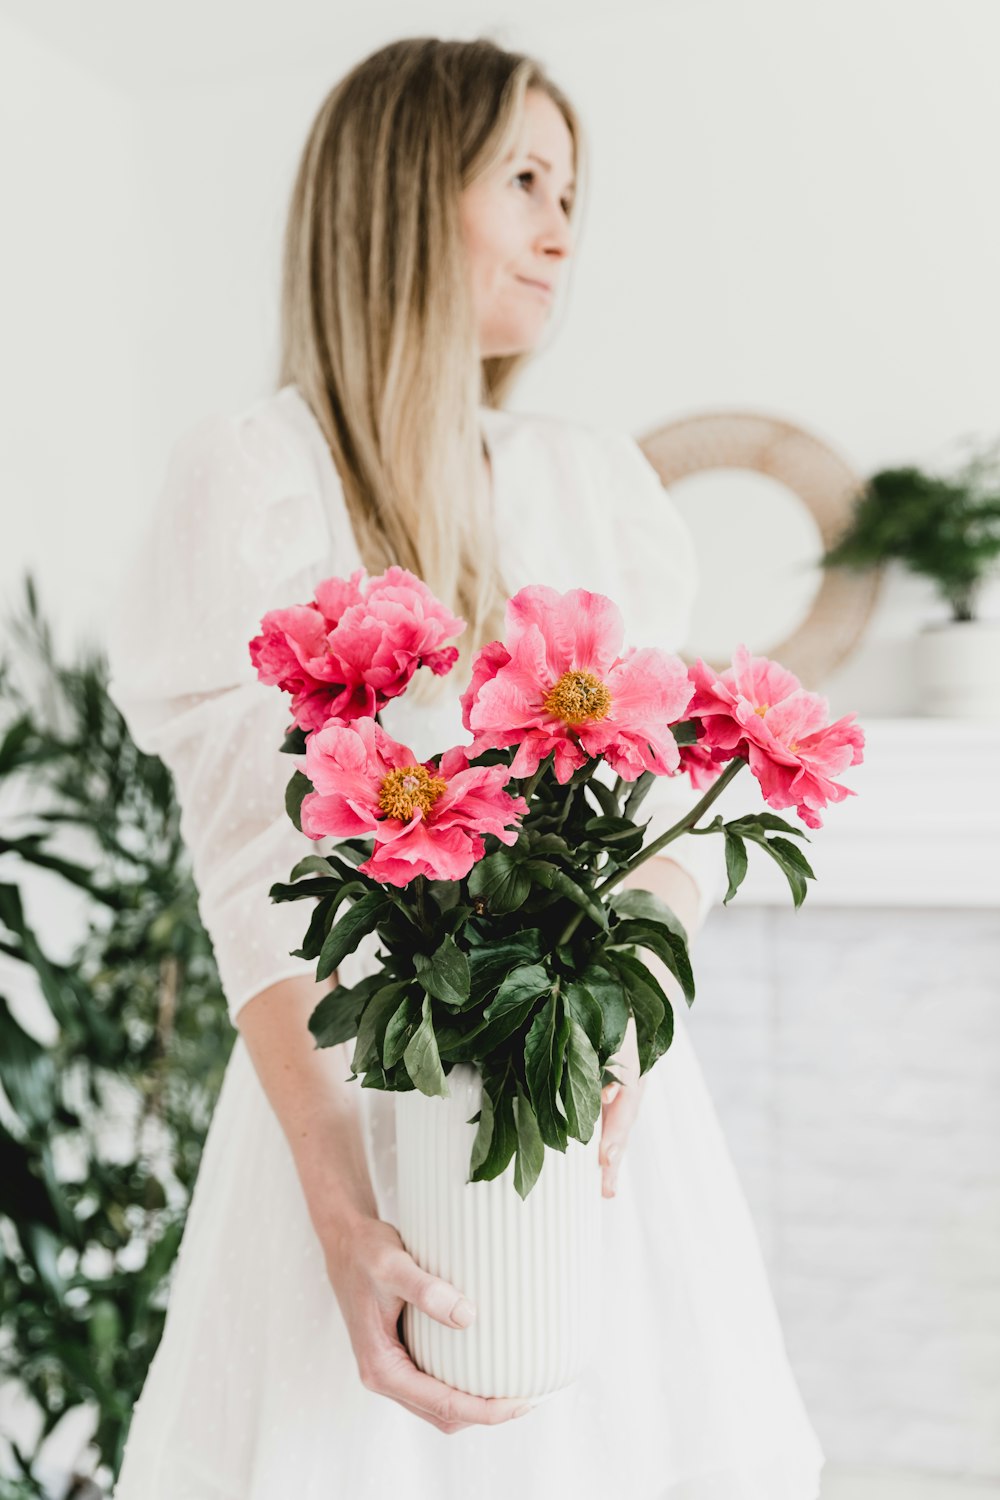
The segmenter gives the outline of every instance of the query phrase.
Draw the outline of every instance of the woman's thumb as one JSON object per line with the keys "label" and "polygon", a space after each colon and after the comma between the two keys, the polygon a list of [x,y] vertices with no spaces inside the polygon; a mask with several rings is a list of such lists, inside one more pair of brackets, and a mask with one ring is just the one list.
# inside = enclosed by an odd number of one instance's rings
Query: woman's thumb
{"label": "woman's thumb", "polygon": [[407,1252],[393,1280],[393,1289],[407,1301],[435,1320],[452,1327],[467,1327],[475,1319],[476,1309],[449,1281],[424,1271]]}

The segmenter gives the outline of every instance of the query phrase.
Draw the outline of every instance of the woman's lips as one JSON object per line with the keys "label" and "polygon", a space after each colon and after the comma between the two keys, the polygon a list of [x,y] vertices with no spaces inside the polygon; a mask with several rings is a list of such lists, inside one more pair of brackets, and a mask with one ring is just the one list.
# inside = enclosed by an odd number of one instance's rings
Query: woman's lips
{"label": "woman's lips", "polygon": [[516,277],[520,282],[537,293],[546,300],[551,300],[553,293],[553,289],[548,284],[521,277]]}

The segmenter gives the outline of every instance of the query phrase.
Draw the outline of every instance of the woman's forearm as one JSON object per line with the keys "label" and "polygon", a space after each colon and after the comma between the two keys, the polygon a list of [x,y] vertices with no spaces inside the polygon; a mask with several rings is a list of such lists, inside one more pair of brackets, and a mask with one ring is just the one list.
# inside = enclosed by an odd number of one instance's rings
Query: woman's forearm
{"label": "woman's forearm", "polygon": [[353,1219],[379,1216],[363,1143],[358,1081],[350,1081],[350,1054],[344,1044],[317,1050],[307,1019],[331,986],[304,976],[281,980],[250,999],[237,1013],[236,1022],[265,1092],[289,1144],[314,1222],[319,1227],[348,1232]]}

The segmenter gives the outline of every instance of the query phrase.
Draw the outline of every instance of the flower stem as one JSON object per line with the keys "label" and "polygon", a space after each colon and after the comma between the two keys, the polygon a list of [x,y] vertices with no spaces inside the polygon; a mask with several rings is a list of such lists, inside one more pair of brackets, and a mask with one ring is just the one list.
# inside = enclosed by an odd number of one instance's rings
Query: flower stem
{"label": "flower stem", "polygon": [[[599,896],[623,880],[628,874],[684,833],[692,829],[702,815],[721,794],[725,787],[747,762],[741,757],[736,757],[729,763],[724,771],[691,810],[626,864],[595,887],[593,894]],[[563,946],[572,935],[584,915],[583,909],[579,909],[570,920],[560,938],[557,947]]]}
{"label": "flower stem", "polygon": [[618,871],[596,887],[595,895],[609,889],[672,841],[693,828],[701,816],[721,794],[724,789],[747,762],[741,757],[736,757],[729,763],[724,771],[689,812],[639,853]]}
{"label": "flower stem", "polygon": [[521,795],[529,802],[532,794],[541,778],[554,760],[555,752],[551,750],[538,766],[521,791]]}

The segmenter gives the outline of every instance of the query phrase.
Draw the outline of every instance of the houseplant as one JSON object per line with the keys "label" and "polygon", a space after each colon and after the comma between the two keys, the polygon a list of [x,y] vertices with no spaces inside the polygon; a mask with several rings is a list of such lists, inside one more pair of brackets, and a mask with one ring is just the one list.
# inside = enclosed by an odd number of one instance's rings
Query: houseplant
{"label": "houseplant", "polygon": [[161,760],[138,750],[107,690],[107,658],[87,648],[72,660],[59,660],[29,576],[21,616],[8,620],[0,663],[0,798],[4,805],[0,891],[0,1098],[0,1379],[16,1416],[0,1433],[0,1494],[35,1499],[108,1492],[119,1469],[131,1414],[161,1336],[166,1296],[204,1141],[233,1040],[211,946],[200,917],[171,777]]}
{"label": "houseplant", "polygon": [[[423,663],[447,672],[458,652],[442,643],[463,629],[413,576],[396,567],[363,586],[360,573],[320,584],[311,603],[270,613],[249,648],[258,675],[291,695],[293,723],[281,748],[304,760],[287,785],[287,813],[309,838],[341,840],[330,853],[306,855],[271,899],[315,901],[299,955],[315,960],[322,981],[372,932],[382,944],[369,974],[324,996],[308,1022],[319,1047],[355,1039],[351,1077],[396,1095],[400,1171],[421,1174],[401,1184],[401,1236],[413,1255],[476,1298],[492,1267],[510,1290],[462,1339],[462,1354],[408,1307],[403,1330],[415,1360],[440,1377],[481,1394],[541,1395],[572,1379],[582,1351],[566,1343],[593,1291],[594,1260],[585,1245],[600,1182],[582,1152],[593,1151],[601,1094],[631,1017],[641,1073],[647,1072],[672,1043],[672,1004],[643,953],[663,964],[690,1005],[696,993],[685,931],[673,912],[647,891],[620,888],[626,876],[685,832],[723,835],[731,899],[747,873],[747,841],[759,844],[783,869],[798,907],[814,872],[790,836],[809,836],[772,812],[699,821],[743,766],[749,764],[770,807],[793,807],[807,826],[819,827],[821,808],[852,793],[832,777],[861,759],[864,736],[850,714],[830,725],[826,703],[783,668],[740,647],[724,674],[656,648],[622,649],[625,622],[613,600],[584,590],[523,589],[508,602],[506,636],[479,651],[460,705],[470,741],[422,762],[385,730],[380,713]],[[655,776],[687,773],[702,796],[685,817],[646,846],[637,814]],[[517,1321],[521,1296],[550,1314],[546,1337],[525,1350],[531,1322]],[[576,1291],[552,1309],[551,1288],[569,1278]],[[459,1106],[439,1118],[455,1070]]]}
{"label": "houseplant", "polygon": [[858,498],[848,528],[821,560],[823,565],[867,569],[894,561],[931,580],[949,610],[946,621],[926,624],[917,639],[917,672],[921,710],[928,715],[1000,720],[1000,684],[995,667],[1000,646],[1000,620],[981,617],[982,591],[1000,556],[1000,443],[972,449],[965,461],[950,475],[936,474],[915,466],[879,470],[870,478]]}

